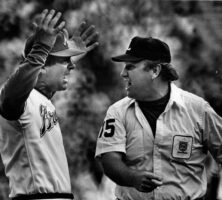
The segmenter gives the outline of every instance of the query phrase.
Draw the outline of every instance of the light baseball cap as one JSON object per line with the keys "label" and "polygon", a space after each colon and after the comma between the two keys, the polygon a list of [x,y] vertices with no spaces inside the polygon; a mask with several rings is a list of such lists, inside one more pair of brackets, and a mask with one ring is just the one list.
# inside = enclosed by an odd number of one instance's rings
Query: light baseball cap
{"label": "light baseball cap", "polygon": [[[60,31],[58,34],[54,45],[49,53],[49,55],[51,55],[59,57],[70,57],[79,55],[85,53],[85,52],[78,48],[73,40],[69,39],[69,37],[68,33],[66,29],[63,30],[65,31]],[[35,42],[35,35],[33,35],[28,38],[26,43],[24,52],[25,56],[26,57],[31,50],[33,45]]]}

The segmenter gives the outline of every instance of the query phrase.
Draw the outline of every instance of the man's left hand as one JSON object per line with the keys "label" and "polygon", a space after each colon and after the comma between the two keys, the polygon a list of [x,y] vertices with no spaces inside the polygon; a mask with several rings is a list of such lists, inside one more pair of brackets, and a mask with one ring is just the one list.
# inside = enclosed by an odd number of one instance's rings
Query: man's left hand
{"label": "man's left hand", "polygon": [[70,40],[75,44],[78,49],[83,51],[84,53],[81,54],[76,56],[72,56],[70,60],[71,60],[72,64],[75,64],[81,59],[90,51],[92,50],[99,45],[98,40],[99,33],[95,30],[95,26],[93,25],[88,26],[86,23],[87,22],[82,22],[79,27],[77,31],[75,32]]}

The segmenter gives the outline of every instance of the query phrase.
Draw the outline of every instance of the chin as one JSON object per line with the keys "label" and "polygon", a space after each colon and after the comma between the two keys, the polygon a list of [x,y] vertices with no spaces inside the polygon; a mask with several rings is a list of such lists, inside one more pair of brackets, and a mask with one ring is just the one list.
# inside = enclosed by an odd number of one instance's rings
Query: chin
{"label": "chin", "polygon": [[133,95],[131,93],[127,92],[127,96],[131,98],[133,98]]}
{"label": "chin", "polygon": [[63,90],[67,90],[68,87],[66,86],[61,89]]}
{"label": "chin", "polygon": [[131,92],[127,92],[127,96],[130,98],[137,99],[138,94],[137,96],[136,94]]}
{"label": "chin", "polygon": [[68,85],[62,85],[59,89],[58,87],[58,91],[63,91],[67,89],[68,87]]}

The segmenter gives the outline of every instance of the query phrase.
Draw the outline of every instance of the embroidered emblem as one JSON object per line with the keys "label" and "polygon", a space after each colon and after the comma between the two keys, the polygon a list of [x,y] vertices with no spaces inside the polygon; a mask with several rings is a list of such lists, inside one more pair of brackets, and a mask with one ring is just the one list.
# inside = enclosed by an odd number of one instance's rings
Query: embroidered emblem
{"label": "embroidered emblem", "polygon": [[185,153],[186,154],[187,153],[186,150],[187,152],[188,142],[183,141],[179,141],[179,152],[181,153]]}
{"label": "embroidered emblem", "polygon": [[172,156],[175,158],[182,158],[186,159],[190,158],[192,150],[192,148],[193,138],[191,136],[187,136],[175,135],[173,139],[172,152]]}
{"label": "embroidered emblem", "polygon": [[42,118],[42,126],[40,130],[40,137],[43,137],[46,133],[46,132],[51,130],[58,122],[58,119],[55,111],[53,112],[47,111],[47,107],[42,105],[40,105],[40,115]]}

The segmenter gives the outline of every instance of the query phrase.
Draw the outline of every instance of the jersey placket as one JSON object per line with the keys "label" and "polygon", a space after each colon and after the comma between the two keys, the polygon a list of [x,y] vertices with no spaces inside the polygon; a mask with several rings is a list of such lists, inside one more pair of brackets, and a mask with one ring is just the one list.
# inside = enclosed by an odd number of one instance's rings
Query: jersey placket
{"label": "jersey placket", "polygon": [[[161,178],[162,174],[162,166],[161,155],[159,150],[159,144],[160,144],[165,141],[162,141],[163,127],[163,113],[162,113],[157,120],[156,125],[156,132],[154,141],[153,150],[153,170],[154,174],[159,175]],[[159,196],[161,191],[160,191],[161,186],[159,187],[157,187],[154,191],[154,199],[157,199],[161,198]]]}
{"label": "jersey placket", "polygon": [[150,140],[151,138],[153,143],[154,138],[151,127],[150,126],[147,120],[142,111],[139,107],[138,103],[136,101],[135,103],[135,112],[137,119],[143,128],[143,131],[144,129],[146,134],[148,134],[146,135],[150,137]]}
{"label": "jersey placket", "polygon": [[[139,107],[137,102],[135,102],[135,114],[137,118],[137,119],[143,128],[143,134],[145,134],[144,138],[147,138],[145,139],[144,140],[144,148],[148,146],[153,146],[153,155],[155,150],[154,143],[154,135],[150,126],[146,118],[143,113]],[[154,200],[155,199],[156,199],[154,195],[154,191],[149,193],[144,193],[144,196],[146,196],[146,198]],[[150,159],[152,155],[148,155],[145,150],[144,155],[147,158],[145,159]],[[153,158],[153,170],[155,174],[154,163],[154,156]],[[149,143],[146,142],[149,141]]]}
{"label": "jersey placket", "polygon": [[[156,124],[156,133],[154,141],[153,154],[153,165],[154,173],[160,176],[162,176],[163,173],[162,168],[162,163],[160,149],[159,144],[161,144],[164,142],[163,139],[164,130],[163,128],[164,126],[163,121],[164,116],[171,108],[173,103],[170,99],[166,107],[164,112],[158,117]],[[158,188],[154,190],[154,200],[160,199],[161,195],[161,185],[160,187],[156,187]],[[163,180],[162,180],[163,182],[165,181]]]}

